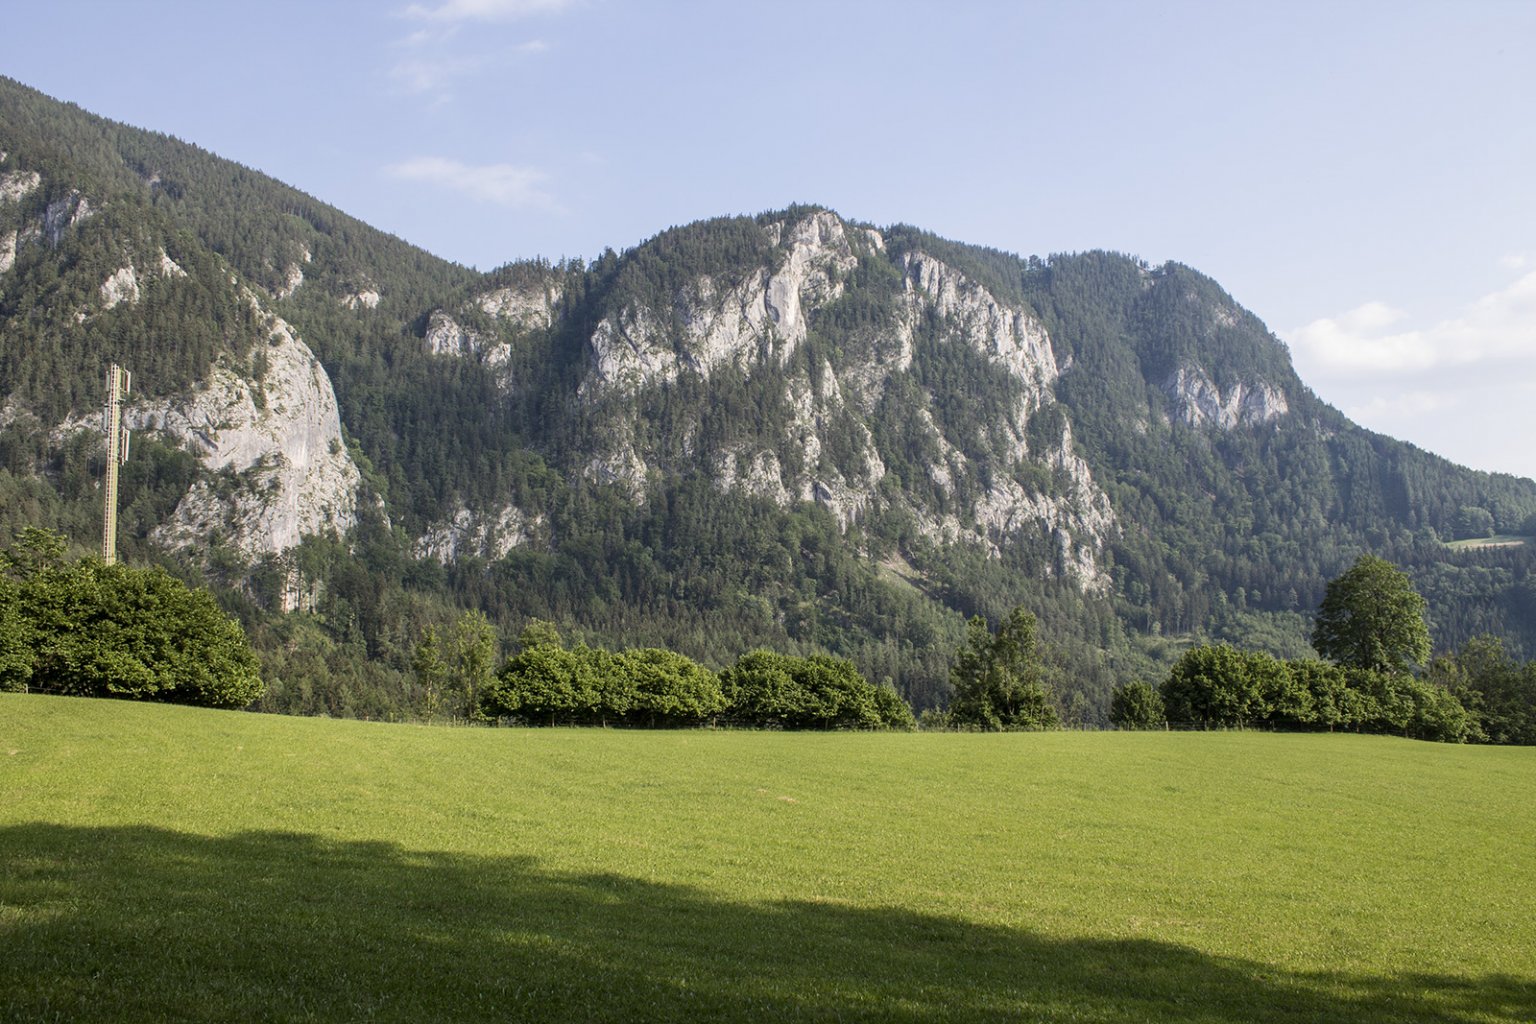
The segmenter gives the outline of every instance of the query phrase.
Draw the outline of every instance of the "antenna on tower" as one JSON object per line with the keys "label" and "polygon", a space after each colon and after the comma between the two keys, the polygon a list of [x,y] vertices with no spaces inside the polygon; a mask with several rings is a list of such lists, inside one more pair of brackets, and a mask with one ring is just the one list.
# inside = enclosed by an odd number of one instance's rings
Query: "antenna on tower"
{"label": "antenna on tower", "polygon": [[108,566],[116,562],[116,538],[118,495],[118,470],[128,457],[130,432],[122,426],[122,400],[131,390],[131,374],[114,363],[107,370],[107,400],[104,412],[104,428],[106,436],[106,469],[103,492],[104,509],[102,553],[103,560]]}

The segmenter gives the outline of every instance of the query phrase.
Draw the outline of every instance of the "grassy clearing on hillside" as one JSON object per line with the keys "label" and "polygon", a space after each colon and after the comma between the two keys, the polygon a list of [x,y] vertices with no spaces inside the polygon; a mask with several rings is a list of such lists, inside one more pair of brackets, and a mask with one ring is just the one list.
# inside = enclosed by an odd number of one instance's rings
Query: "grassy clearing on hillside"
{"label": "grassy clearing on hillside", "polygon": [[5,1020],[650,1020],[1459,1022],[1536,1020],[1536,751],[1328,735],[1059,733],[992,735],[809,734],[451,729],[274,717],[100,701],[0,694],[0,1012]]}
{"label": "grassy clearing on hillside", "polygon": [[1504,547],[1518,547],[1523,546],[1531,542],[1531,538],[1514,535],[1495,535],[1484,538],[1471,538],[1446,542],[1446,547],[1459,550]]}

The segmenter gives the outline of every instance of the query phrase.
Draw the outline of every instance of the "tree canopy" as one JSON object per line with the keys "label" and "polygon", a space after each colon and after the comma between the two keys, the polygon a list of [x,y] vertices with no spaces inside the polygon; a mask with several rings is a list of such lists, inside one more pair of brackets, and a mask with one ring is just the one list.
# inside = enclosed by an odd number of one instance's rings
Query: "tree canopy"
{"label": "tree canopy", "polygon": [[263,687],[257,660],[238,621],[223,612],[206,589],[192,589],[159,568],[144,569],[87,558],[69,564],[62,559],[62,540],[36,529],[0,556],[0,634],[16,645],[0,658],[0,688],[55,694],[153,700],[227,708],[246,707],[261,695]]}
{"label": "tree canopy", "polygon": [[1311,641],[1319,654],[1345,667],[1384,672],[1407,671],[1423,663],[1430,654],[1430,639],[1425,616],[1427,605],[1405,573],[1386,560],[1370,555],[1361,555],[1347,572],[1328,583],[1317,617]]}
{"label": "tree canopy", "polygon": [[1034,615],[1021,607],[1015,608],[993,633],[981,616],[971,618],[965,639],[951,666],[952,697],[949,712],[953,725],[991,730],[1052,727],[1058,723],[1058,715],[1045,689]]}

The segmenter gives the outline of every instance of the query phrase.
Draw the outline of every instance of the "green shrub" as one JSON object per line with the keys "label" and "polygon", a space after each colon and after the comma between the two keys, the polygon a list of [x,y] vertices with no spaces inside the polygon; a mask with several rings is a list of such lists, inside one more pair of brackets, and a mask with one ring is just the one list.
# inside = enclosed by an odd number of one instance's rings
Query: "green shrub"
{"label": "green shrub", "polygon": [[1121,729],[1140,730],[1162,728],[1166,723],[1163,699],[1157,689],[1142,681],[1132,681],[1114,689],[1111,696],[1110,722]]}

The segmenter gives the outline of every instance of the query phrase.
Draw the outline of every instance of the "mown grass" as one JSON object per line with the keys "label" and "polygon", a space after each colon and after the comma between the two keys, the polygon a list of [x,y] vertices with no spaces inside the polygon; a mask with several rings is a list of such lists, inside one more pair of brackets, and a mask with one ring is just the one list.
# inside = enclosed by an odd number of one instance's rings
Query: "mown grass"
{"label": "mown grass", "polygon": [[449,729],[272,717],[88,700],[0,695],[0,1019],[21,1021],[428,1020],[1250,1021],[1533,1021],[1536,1009],[1536,751],[1337,735],[1044,733],[993,736]]}

